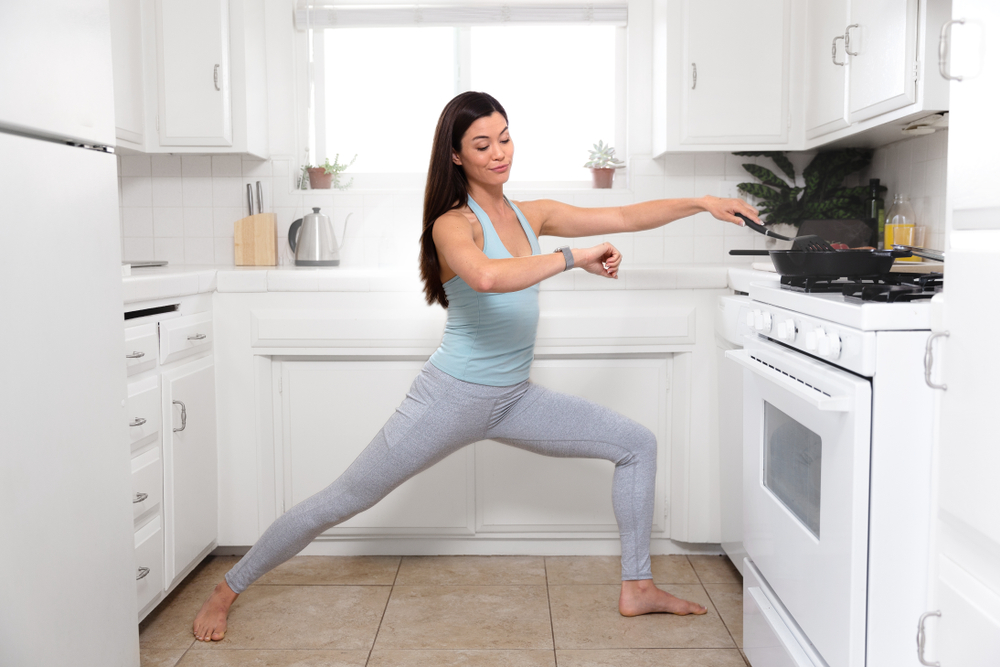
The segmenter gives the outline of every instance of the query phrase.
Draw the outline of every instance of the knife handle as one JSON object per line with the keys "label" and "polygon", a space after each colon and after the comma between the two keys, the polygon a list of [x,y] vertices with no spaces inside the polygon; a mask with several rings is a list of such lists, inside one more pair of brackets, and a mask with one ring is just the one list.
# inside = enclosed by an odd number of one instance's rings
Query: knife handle
{"label": "knife handle", "polygon": [[247,183],[247,200],[249,212],[250,216],[254,215],[253,188],[251,184]]}
{"label": "knife handle", "polygon": [[257,180],[256,184],[257,200],[257,207],[258,213],[263,213],[263,195],[261,182]]}

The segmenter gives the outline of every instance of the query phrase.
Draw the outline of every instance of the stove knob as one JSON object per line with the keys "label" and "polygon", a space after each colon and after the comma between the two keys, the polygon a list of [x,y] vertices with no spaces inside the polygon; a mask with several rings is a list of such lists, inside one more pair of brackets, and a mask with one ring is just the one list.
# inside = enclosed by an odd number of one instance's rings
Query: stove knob
{"label": "stove knob", "polygon": [[777,338],[781,340],[785,340],[788,336],[786,322],[782,321],[777,323],[776,328]]}
{"label": "stove knob", "polygon": [[830,341],[831,335],[828,335],[821,331],[817,332],[818,346],[818,352],[819,356],[829,356],[831,351]]}
{"label": "stove knob", "polygon": [[795,340],[797,331],[795,323],[793,319],[788,319],[783,323],[785,327],[787,333],[787,337],[790,342],[792,342]]}
{"label": "stove knob", "polygon": [[759,310],[754,310],[753,314],[754,320],[753,326],[756,331],[763,331],[763,313]]}
{"label": "stove knob", "polygon": [[766,311],[762,313],[762,325],[761,330],[766,333],[770,332],[772,327],[772,317],[770,313]]}
{"label": "stove knob", "polygon": [[748,310],[746,314],[746,323],[747,327],[752,329],[754,326],[754,312]]}
{"label": "stove knob", "polygon": [[817,329],[816,330],[810,331],[805,334],[805,348],[810,351],[813,351],[817,349],[817,340],[818,334],[823,330]]}
{"label": "stove knob", "polygon": [[830,352],[829,356],[833,359],[839,358],[842,348],[842,343],[838,334],[831,332],[827,338],[829,342]]}

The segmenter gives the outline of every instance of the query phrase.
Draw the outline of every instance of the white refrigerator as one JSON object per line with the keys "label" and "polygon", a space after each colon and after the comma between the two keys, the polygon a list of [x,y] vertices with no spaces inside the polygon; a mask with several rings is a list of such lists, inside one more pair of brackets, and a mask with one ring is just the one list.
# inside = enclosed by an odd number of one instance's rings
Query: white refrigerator
{"label": "white refrigerator", "polygon": [[0,666],[104,666],[139,665],[130,467],[124,406],[125,382],[116,160],[106,147],[115,143],[108,3],[104,0],[2,0],[0,8],[0,274],[0,573]]}

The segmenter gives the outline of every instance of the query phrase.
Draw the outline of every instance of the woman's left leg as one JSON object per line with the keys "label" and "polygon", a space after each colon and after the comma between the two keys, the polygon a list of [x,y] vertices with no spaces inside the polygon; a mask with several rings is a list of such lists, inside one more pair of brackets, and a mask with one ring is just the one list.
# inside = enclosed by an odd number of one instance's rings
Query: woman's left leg
{"label": "woman's left leg", "polygon": [[511,405],[497,404],[486,436],[496,441],[547,456],[607,459],[615,464],[612,488],[612,501],[621,541],[623,585],[619,611],[626,615],[663,611],[682,614],[705,613],[704,607],[674,597],[653,587],[649,547],[654,507],[657,445],[655,435],[644,426],[605,407],[578,397],[559,393],[533,384],[527,392]]}

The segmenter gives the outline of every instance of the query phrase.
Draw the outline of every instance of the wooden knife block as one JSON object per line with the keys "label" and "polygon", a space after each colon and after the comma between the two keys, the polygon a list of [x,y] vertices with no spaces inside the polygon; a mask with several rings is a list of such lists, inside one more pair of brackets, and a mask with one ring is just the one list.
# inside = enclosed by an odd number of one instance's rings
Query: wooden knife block
{"label": "wooden knife block", "polygon": [[234,235],[235,265],[240,266],[276,266],[277,259],[276,217],[274,213],[262,213],[249,216],[236,221],[234,225]]}

